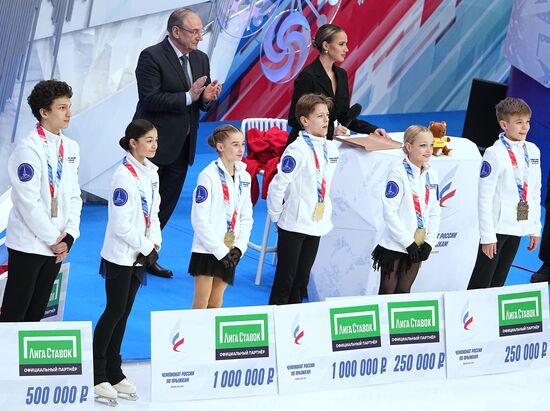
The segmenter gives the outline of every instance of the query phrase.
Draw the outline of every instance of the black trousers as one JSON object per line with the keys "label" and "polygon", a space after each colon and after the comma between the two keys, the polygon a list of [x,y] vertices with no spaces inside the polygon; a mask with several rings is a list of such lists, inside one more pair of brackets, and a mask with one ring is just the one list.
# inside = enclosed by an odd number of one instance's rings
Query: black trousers
{"label": "black trousers", "polygon": [[183,146],[182,151],[178,157],[173,163],[166,165],[161,165],[157,164],[159,179],[159,191],[161,200],[158,217],[160,222],[161,230],[167,224],[177,204],[183,187],[187,172],[189,163],[190,137],[188,135]]}
{"label": "black trousers", "polygon": [[521,237],[509,235],[505,235],[497,234],[497,252],[493,259],[489,259],[483,252],[480,243],[475,266],[468,285],[468,289],[474,289],[494,287],[500,287],[504,285],[509,271],[519,247]]}
{"label": "black trousers", "polygon": [[545,203],[545,207],[546,211],[545,216],[545,222],[541,239],[539,252],[539,256],[540,260],[547,264],[550,264],[550,208],[550,170],[547,180],[547,191]]}
{"label": "black trousers", "polygon": [[53,284],[60,270],[61,263],[55,263],[56,257],[39,255],[8,249],[8,277],[2,304],[0,316],[0,322],[23,322],[40,321],[44,314],[51,292]]}
{"label": "black trousers", "polygon": [[121,346],[127,323],[140,283],[139,279],[132,272],[132,267],[127,267],[126,271],[118,274],[115,278],[105,278],[106,302],[106,307],[95,328],[93,339],[94,373],[94,386],[103,382],[108,382],[113,385],[118,383],[125,378],[121,368],[122,359],[120,354]]}
{"label": "black trousers", "polygon": [[302,299],[306,292],[311,269],[315,260],[319,245],[320,240],[320,236],[312,236],[300,233],[288,231],[278,228],[277,255],[278,259],[273,284],[269,300],[269,305],[280,305],[296,303],[301,303]]}

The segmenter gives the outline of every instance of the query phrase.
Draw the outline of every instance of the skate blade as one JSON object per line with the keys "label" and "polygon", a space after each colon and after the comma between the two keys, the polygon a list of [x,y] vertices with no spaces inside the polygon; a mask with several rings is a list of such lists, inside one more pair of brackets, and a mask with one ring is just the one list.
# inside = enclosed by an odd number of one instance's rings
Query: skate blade
{"label": "skate blade", "polygon": [[118,395],[118,399],[119,398],[130,401],[137,401],[139,398],[137,394],[132,394],[120,393],[119,391]]}
{"label": "skate blade", "polygon": [[115,399],[99,396],[95,396],[95,401],[104,405],[106,405],[111,407],[115,407],[119,404],[118,403]]}

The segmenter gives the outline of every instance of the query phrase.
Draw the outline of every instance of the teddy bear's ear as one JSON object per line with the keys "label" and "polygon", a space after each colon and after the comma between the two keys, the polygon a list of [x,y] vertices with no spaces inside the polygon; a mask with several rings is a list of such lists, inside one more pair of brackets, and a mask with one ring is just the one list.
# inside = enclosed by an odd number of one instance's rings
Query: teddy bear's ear
{"label": "teddy bear's ear", "polygon": [[429,128],[430,126],[431,128],[434,123],[434,121],[430,121]]}
{"label": "teddy bear's ear", "polygon": [[446,126],[446,122],[444,121],[442,121],[442,125],[445,126]]}

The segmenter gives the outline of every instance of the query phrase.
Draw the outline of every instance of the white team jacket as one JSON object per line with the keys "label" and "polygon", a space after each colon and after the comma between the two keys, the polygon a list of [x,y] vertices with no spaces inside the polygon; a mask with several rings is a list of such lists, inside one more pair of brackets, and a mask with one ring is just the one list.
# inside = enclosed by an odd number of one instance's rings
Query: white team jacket
{"label": "white team jacket", "polygon": [[[334,227],[331,220],[332,206],[330,195],[330,187],[339,157],[337,146],[333,141],[318,137],[310,136],[319,160],[321,170],[324,174],[326,179],[325,210],[322,218],[319,222],[312,219],[316,203],[318,202],[316,169],[313,153],[311,149],[300,134],[297,139],[286,148],[277,167],[278,172],[270,183],[267,200],[268,211],[272,221],[279,227],[285,230],[313,236],[321,236],[326,234]],[[323,146],[326,142],[328,152],[328,164],[325,165]]]}
{"label": "white team jacket", "polygon": [[194,231],[192,246],[192,252],[213,254],[220,261],[230,250],[224,243],[224,237],[227,230],[227,220],[221,181],[216,161],[225,174],[228,187],[231,209],[234,207],[237,195],[239,196],[239,200],[237,212],[237,218],[234,229],[235,233],[235,246],[244,254],[247,248],[253,222],[251,196],[250,197],[251,181],[250,175],[246,170],[246,164],[242,162],[235,163],[235,176],[234,180],[224,167],[222,160],[218,159],[212,162],[199,174],[196,187],[193,194],[193,201],[191,215],[191,220]]}
{"label": "white team jacket", "polygon": [[[406,248],[414,242],[414,233],[418,226],[409,179],[402,162],[397,166],[389,171],[385,191],[383,198],[383,214],[386,225],[379,242],[382,247],[390,250],[407,253]],[[438,178],[437,171],[428,166],[421,174],[419,168],[409,162],[414,174],[414,181],[417,185],[417,192],[419,196],[426,234],[425,242],[434,247],[436,243],[440,222],[441,209],[437,198]],[[425,202],[426,184],[426,177],[429,173],[429,199],[427,207]]]}
{"label": "white team jacket", "polygon": [[113,175],[111,183],[112,194],[108,204],[108,222],[101,255],[104,259],[112,263],[125,266],[132,266],[139,254],[148,255],[153,249],[154,245],[161,246],[162,239],[158,214],[160,202],[159,188],[158,167],[147,159],[141,164],[127,151],[126,157],[135,170],[140,180],[150,212],[151,223],[149,235],[145,235],[146,225],[138,186],[135,179],[127,168],[122,163],[118,166]]}
{"label": "white team jacket", "polygon": [[[481,244],[497,243],[496,233],[518,236],[531,235],[540,236],[541,230],[541,183],[540,150],[532,143],[526,142],[530,163],[528,171],[528,190],[527,199],[529,206],[529,213],[528,220],[522,221],[517,221],[517,205],[519,198],[514,172],[509,155],[505,146],[499,139],[490,147],[484,153],[479,182],[479,194],[478,203]],[[524,175],[525,164],[523,148],[523,143],[507,139],[511,146],[517,160],[520,178]]]}
{"label": "white team jacket", "polygon": [[[54,256],[49,246],[54,244],[61,233],[66,232],[76,240],[79,236],[80,215],[82,206],[77,172],[80,160],[79,148],[77,143],[61,134],[64,147],[64,157],[63,170],[60,185],[56,194],[58,198],[58,217],[51,218],[51,196],[49,186],[48,171],[45,148],[35,128],[22,140],[18,144],[8,160],[8,174],[12,189],[12,199],[13,205],[9,217],[7,230],[6,247],[23,252],[48,256]],[[54,179],[56,175],[60,136],[51,133],[44,129],[46,137],[49,143],[48,148]]]}

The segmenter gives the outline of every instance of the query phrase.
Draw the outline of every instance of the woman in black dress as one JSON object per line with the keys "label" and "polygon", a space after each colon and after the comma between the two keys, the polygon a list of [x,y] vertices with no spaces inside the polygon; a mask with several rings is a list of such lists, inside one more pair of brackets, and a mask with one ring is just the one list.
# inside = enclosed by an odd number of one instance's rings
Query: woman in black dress
{"label": "woman in black dress", "polygon": [[[301,127],[295,116],[296,103],[301,96],[309,93],[322,94],[333,99],[334,104],[330,114],[330,120],[327,138],[332,139],[334,135],[346,135],[349,129],[353,131],[366,134],[373,133],[388,137],[384,129],[365,121],[354,119],[349,122],[348,114],[350,102],[347,71],[335,64],[343,62],[348,51],[347,44],[347,34],[339,27],[332,24],[325,24],[318,29],[312,44],[321,54],[298,75],[294,83],[294,91],[288,117],[288,122],[292,129],[289,135],[287,145],[295,140]],[[335,119],[341,124],[335,128],[334,123]]]}

